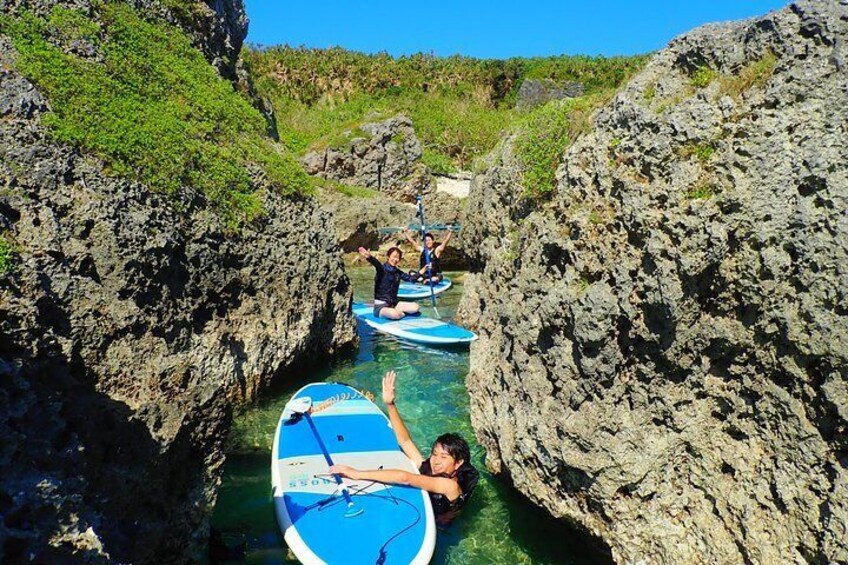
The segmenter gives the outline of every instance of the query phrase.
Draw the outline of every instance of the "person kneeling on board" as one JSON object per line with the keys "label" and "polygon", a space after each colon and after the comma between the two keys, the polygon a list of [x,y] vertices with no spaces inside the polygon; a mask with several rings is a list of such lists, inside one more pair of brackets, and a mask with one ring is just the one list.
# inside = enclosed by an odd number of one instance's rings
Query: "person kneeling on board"
{"label": "person kneeling on board", "polygon": [[398,292],[400,281],[415,282],[416,278],[401,271],[398,266],[402,256],[401,249],[392,246],[388,251],[386,264],[382,264],[363,247],[359,247],[358,252],[364,258],[376,269],[374,292],[374,316],[395,320],[400,319],[409,314],[419,313],[419,305],[413,302],[398,301]]}
{"label": "person kneeling on board", "polygon": [[[448,243],[452,236],[452,232],[449,232],[442,243],[436,246],[434,237],[432,233],[426,233],[424,236],[424,245],[423,247],[412,238],[412,231],[405,231],[404,236],[411,245],[420,251],[421,255],[419,261],[420,268],[418,272],[418,282],[423,284],[426,280],[429,272],[431,282],[436,283],[441,282],[444,278],[441,267],[440,259]],[[429,255],[429,264],[427,261]]]}
{"label": "person kneeling on board", "polygon": [[330,472],[354,480],[374,481],[383,483],[408,485],[420,488],[429,493],[437,524],[447,525],[466,504],[479,480],[479,473],[470,463],[470,452],[467,442],[457,434],[447,433],[438,437],[433,444],[429,458],[424,459],[412,440],[395,404],[395,387],[396,375],[394,371],[389,371],[383,378],[382,393],[398,443],[408,458],[419,468],[420,475],[397,469],[359,470],[346,465],[336,464],[330,468]]}

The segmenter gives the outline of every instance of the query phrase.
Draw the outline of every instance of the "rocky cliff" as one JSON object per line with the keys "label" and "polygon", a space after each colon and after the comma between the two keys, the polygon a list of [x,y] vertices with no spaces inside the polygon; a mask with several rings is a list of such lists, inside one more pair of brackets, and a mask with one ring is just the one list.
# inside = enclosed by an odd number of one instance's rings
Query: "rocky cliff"
{"label": "rocky cliff", "polygon": [[[328,216],[312,199],[265,191],[263,218],[242,226],[236,234],[201,194],[191,191],[173,198],[108,172],[97,158],[51,140],[42,121],[50,103],[15,68],[16,49],[0,35],[0,234],[13,250],[13,263],[0,274],[0,562],[196,562],[206,543],[207,520],[224,461],[222,446],[235,402],[252,397],[297,364],[327,356],[355,338],[348,310],[351,294]],[[243,24],[195,31],[196,37],[230,37],[232,47],[240,44],[245,30],[241,1],[209,3]],[[26,7],[44,13],[50,2],[12,2],[3,11]],[[209,46],[202,50],[217,64],[229,56]]]}
{"label": "rocky cliff", "polygon": [[420,161],[422,154],[422,147],[413,127],[412,121],[407,116],[399,115],[380,122],[367,123],[354,130],[346,132],[338,144],[319,151],[313,151],[304,156],[302,160],[307,173],[321,177],[339,181],[345,184],[370,188],[383,193],[401,202],[414,203],[417,195],[431,191],[433,183],[428,170]]}
{"label": "rocky cliff", "polygon": [[472,348],[468,384],[474,426],[488,453],[487,464],[550,513],[578,524],[605,542],[621,563],[848,563],[848,164],[848,42],[848,8],[843,1],[801,1],[758,19],[700,28],[672,42],[594,118],[593,129],[568,148],[557,174],[557,188],[549,201],[528,200],[520,186],[521,173],[508,142],[491,170],[474,180],[466,223],[476,272],[467,280],[463,308],[465,321],[479,329],[480,339]]}

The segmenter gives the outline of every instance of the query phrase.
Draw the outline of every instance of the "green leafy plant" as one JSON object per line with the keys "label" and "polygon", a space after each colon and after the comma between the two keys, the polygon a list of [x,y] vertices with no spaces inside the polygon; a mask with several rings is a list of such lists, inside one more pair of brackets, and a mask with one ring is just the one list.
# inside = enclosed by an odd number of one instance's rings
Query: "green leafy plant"
{"label": "green leafy plant", "polygon": [[690,83],[697,88],[705,88],[718,76],[714,70],[707,66],[700,66],[693,72]]}
{"label": "green leafy plant", "polygon": [[5,234],[0,233],[0,275],[6,274],[12,271],[14,267],[14,260],[16,252],[14,244],[9,240]]}
{"label": "green leafy plant", "polygon": [[689,143],[680,148],[679,154],[682,156],[687,158],[693,156],[703,163],[707,163],[716,151],[715,145],[711,142],[703,142],[699,143]]}
{"label": "green leafy plant", "polygon": [[687,198],[694,200],[701,199],[708,199],[714,196],[717,192],[714,184],[707,182],[701,182],[689,188],[686,194]]}
{"label": "green leafy plant", "polygon": [[355,185],[347,185],[332,179],[323,179],[314,177],[312,182],[317,186],[327,188],[349,197],[356,198],[374,198],[379,197],[383,194],[377,190],[367,187]]}
{"label": "green leafy plant", "polygon": [[524,120],[524,114],[513,109],[519,87],[525,78],[549,78],[553,80],[582,82],[589,94],[615,88],[642,66],[646,57],[554,57],[527,59],[485,60],[457,56],[444,58],[423,54],[394,58],[384,53],[367,55],[338,48],[321,50],[285,47],[274,47],[265,49],[248,48],[245,53],[246,62],[252,72],[258,92],[273,104],[281,139],[295,151],[302,153],[314,148],[331,146],[328,140],[338,139],[338,134],[367,122],[381,120],[399,113],[409,116],[422,143],[427,164],[440,173],[471,167],[475,159],[491,151],[506,132]]}

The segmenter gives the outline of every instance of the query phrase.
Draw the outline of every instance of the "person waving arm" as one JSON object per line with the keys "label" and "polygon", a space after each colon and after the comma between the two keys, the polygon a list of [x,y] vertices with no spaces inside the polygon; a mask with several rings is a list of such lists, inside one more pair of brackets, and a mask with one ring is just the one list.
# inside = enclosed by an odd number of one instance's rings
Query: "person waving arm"
{"label": "person waving arm", "polygon": [[403,230],[403,234],[408,243],[415,248],[419,252],[423,250],[423,248],[420,241],[416,241],[410,234],[415,233],[410,230]]}
{"label": "person waving arm", "polygon": [[379,272],[381,272],[383,268],[381,263],[367,250],[363,247],[359,247],[358,252],[361,257],[365,259]]}
{"label": "person waving arm", "polygon": [[424,459],[415,445],[409,433],[395,404],[395,391],[396,373],[393,371],[388,371],[384,376],[382,382],[382,392],[383,400],[386,405],[390,421],[399,445],[408,458],[412,461],[416,468],[420,467]]}
{"label": "person waving arm", "polygon": [[453,235],[453,231],[448,231],[446,236],[444,240],[435,248],[434,252],[437,258],[441,258],[441,256],[447,246],[449,241]]}

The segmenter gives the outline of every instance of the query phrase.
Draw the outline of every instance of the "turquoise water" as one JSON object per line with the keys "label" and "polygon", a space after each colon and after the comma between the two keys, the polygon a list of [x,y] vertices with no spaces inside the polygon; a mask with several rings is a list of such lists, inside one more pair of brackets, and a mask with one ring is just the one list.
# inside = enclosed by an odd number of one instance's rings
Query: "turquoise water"
{"label": "turquoise water", "polygon": [[[379,334],[360,324],[361,343],[357,352],[327,368],[318,369],[288,382],[262,402],[251,407],[236,418],[222,484],[212,522],[212,527],[221,532],[226,545],[244,547],[243,555],[236,555],[236,561],[255,564],[297,562],[288,551],[278,528],[272,505],[270,483],[270,457],[275,425],[288,398],[304,384],[314,381],[337,381],[372,392],[379,400],[382,374],[392,368],[398,373],[397,404],[412,435],[422,453],[427,453],[434,438],[447,431],[459,431],[470,443],[473,461],[483,476],[467,507],[449,528],[439,531],[433,564],[490,564],[547,563],[582,564],[607,562],[601,556],[590,554],[583,545],[585,540],[532,506],[513,490],[485,471],[484,450],[476,443],[468,414],[468,399],[464,383],[469,361],[468,349],[445,350],[407,344]],[[439,297],[438,310],[445,320],[454,315],[462,290],[462,274],[453,273],[454,287]],[[373,279],[373,269],[350,270],[356,300],[369,300]],[[422,301],[424,314],[433,314],[428,301]]]}

